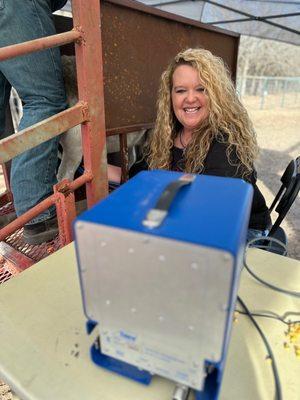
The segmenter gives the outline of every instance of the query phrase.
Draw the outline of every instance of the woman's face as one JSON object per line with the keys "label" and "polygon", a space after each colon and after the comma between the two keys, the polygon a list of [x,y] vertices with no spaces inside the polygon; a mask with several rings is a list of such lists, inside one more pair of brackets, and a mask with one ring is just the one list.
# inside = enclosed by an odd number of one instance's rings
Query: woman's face
{"label": "woman's face", "polygon": [[199,124],[207,118],[209,113],[208,104],[208,98],[205,92],[205,89],[199,78],[199,75],[196,69],[188,65],[181,65],[175,69],[172,77],[173,85],[171,94],[173,110],[178,120],[182,125],[184,129],[189,131],[193,130],[199,126]]}

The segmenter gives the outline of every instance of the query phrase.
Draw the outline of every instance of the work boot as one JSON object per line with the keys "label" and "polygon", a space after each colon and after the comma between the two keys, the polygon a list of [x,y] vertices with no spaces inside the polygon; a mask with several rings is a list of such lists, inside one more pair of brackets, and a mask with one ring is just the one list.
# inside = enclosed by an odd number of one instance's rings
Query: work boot
{"label": "work boot", "polygon": [[17,216],[15,212],[11,212],[0,216],[0,228],[2,228],[4,227],[17,218]]}
{"label": "work boot", "polygon": [[55,216],[50,219],[33,224],[28,225],[28,224],[24,226],[23,239],[25,242],[31,245],[38,245],[44,242],[52,241],[58,234],[58,226],[57,217]]}

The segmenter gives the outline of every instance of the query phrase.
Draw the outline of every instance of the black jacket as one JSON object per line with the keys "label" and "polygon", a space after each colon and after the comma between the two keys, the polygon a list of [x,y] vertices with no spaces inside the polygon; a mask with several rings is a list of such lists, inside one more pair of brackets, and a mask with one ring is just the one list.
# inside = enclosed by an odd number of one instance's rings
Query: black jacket
{"label": "black jacket", "polygon": [[[204,163],[204,168],[201,174],[228,177],[233,177],[242,178],[244,170],[240,167],[240,168],[233,164],[238,164],[238,158],[234,150],[230,155],[230,164],[227,157],[226,152],[228,144],[219,142],[215,139],[212,143]],[[249,177],[242,179],[244,179],[253,185],[254,191],[252,206],[249,224],[249,228],[253,229],[264,230],[268,228],[271,224],[271,218],[264,198],[257,185],[257,175],[254,169]],[[172,153],[171,171],[184,171],[184,154],[183,150],[173,146]],[[129,171],[129,176],[131,177],[143,170],[147,170],[148,166],[146,161],[143,159],[134,164]]]}

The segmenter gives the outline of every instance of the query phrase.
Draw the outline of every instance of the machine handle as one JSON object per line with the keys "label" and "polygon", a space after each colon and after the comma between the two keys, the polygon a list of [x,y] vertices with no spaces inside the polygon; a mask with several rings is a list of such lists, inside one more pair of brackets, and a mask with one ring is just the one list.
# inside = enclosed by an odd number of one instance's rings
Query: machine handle
{"label": "machine handle", "polygon": [[161,224],[168,214],[168,212],[175,197],[179,190],[184,186],[191,184],[195,180],[196,175],[186,174],[181,176],[178,180],[172,182],[167,185],[157,202],[154,208],[153,208],[147,213],[146,217],[143,221],[143,225],[149,228],[155,228],[161,225]]}

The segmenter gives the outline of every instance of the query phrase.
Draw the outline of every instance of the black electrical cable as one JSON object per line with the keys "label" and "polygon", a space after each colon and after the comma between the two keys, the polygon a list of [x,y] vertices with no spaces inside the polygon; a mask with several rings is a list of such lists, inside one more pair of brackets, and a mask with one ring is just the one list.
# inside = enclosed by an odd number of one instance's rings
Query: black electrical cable
{"label": "black electrical cable", "polygon": [[264,343],[267,350],[269,356],[271,360],[272,364],[271,364],[273,372],[275,384],[275,399],[277,400],[281,400],[283,399],[280,381],[277,366],[275,360],[275,358],[270,345],[266,337],[258,324],[255,320],[248,308],[241,298],[237,295],[237,299],[249,317],[251,321],[252,322],[259,333]]}
{"label": "black electrical cable", "polygon": [[[278,315],[273,315],[264,313],[250,312],[253,317],[261,317],[273,319],[277,320],[287,325],[300,324],[300,320],[289,321],[285,321],[284,318],[283,318]],[[248,313],[237,309],[234,311],[240,314],[247,315],[248,315]]]}
{"label": "black electrical cable", "polygon": [[292,291],[276,286],[264,280],[254,273],[250,268],[246,261],[246,252],[249,247],[266,248],[265,246],[259,247],[261,246],[253,246],[253,244],[259,242],[267,240],[271,242],[273,241],[279,244],[286,249],[286,248],[285,244],[276,239],[267,237],[259,237],[261,238],[256,238],[249,241],[246,247],[244,255],[244,259],[243,262],[246,269],[251,276],[264,285],[272,289],[273,290],[286,294],[297,297],[300,297],[300,292]]}
{"label": "black electrical cable", "polygon": [[298,316],[296,317],[300,316],[300,312],[290,311],[286,311],[282,316],[282,317],[285,321],[288,317],[293,316]]}

